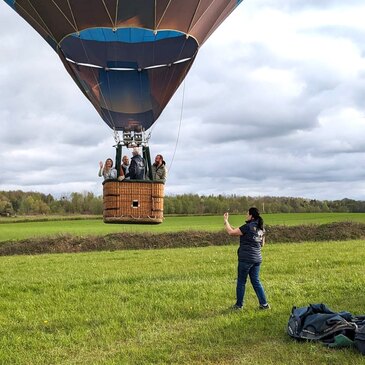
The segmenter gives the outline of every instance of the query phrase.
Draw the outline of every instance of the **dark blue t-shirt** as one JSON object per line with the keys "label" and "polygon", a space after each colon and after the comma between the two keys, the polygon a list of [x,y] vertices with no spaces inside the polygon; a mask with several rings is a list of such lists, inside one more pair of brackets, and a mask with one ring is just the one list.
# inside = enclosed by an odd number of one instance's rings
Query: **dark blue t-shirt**
{"label": "dark blue t-shirt", "polygon": [[261,247],[263,239],[264,231],[258,228],[258,221],[254,220],[247,223],[239,227],[243,235],[240,236],[240,245],[238,251],[238,260],[241,261],[253,263],[258,263],[262,262]]}

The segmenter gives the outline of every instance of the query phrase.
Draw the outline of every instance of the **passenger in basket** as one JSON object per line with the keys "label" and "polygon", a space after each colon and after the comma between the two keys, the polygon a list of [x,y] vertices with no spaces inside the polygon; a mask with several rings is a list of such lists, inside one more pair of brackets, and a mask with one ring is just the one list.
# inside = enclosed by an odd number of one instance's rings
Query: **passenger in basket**
{"label": "passenger in basket", "polygon": [[111,158],[107,158],[109,159],[106,159],[104,166],[101,160],[99,163],[99,171],[98,175],[99,177],[103,176],[104,178],[104,180],[111,179],[116,179],[117,177],[117,171],[114,167],[113,169],[113,161]]}
{"label": "passenger in basket", "polygon": [[120,175],[117,179],[121,181],[125,179],[130,179],[129,168],[129,159],[126,155],[122,157],[122,163],[120,171]]}
{"label": "passenger in basket", "polygon": [[162,155],[161,154],[157,154],[159,155],[156,155],[154,164],[152,166],[152,176],[153,180],[166,182],[167,172],[166,164],[165,162]]}
{"label": "passenger in basket", "polygon": [[132,155],[133,155],[131,161],[129,168],[129,176],[131,180],[144,180],[145,178],[145,162],[144,158],[140,155],[140,153],[139,149],[135,147],[133,150]]}

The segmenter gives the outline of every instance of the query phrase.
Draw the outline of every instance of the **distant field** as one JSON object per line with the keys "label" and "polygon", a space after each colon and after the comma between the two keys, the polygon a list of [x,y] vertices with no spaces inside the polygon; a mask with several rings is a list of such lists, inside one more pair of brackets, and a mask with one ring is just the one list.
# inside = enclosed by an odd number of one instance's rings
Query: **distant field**
{"label": "distant field", "polygon": [[299,364],[304,365],[364,364],[364,357],[354,349],[328,349],[317,343],[299,343],[290,339],[285,331],[292,306],[306,306],[310,303],[325,303],[334,311],[346,310],[356,314],[365,314],[364,274],[365,248],[364,240],[325,243],[279,244],[265,246],[263,252],[262,278],[272,310],[262,312],[257,309],[258,305],[252,287],[248,285],[244,311],[233,312],[228,309],[234,302],[236,269],[236,246],[231,246],[135,251],[96,252],[84,254],[64,254],[0,257],[0,364],[48,365],[53,364],[84,364],[97,365],[136,364],[222,365],[239,364],[262,365],[274,364],[287,365]]}
{"label": "distant field", "polygon": [[[5,218],[1,219],[0,230],[0,242],[8,240],[17,240],[40,236],[52,236],[66,233],[83,236],[90,235],[104,235],[109,233],[124,232],[168,232],[188,230],[196,230],[217,231],[223,229],[223,220],[222,216],[192,216],[184,217],[166,217],[164,223],[157,225],[106,224],[100,219],[66,220],[64,216],[61,220],[53,220],[41,222],[36,221],[17,223],[7,223]],[[290,225],[313,224],[321,224],[342,221],[360,222],[365,223],[365,213],[297,213],[295,214],[264,214],[265,223],[269,225]],[[240,215],[233,215],[230,219],[232,225],[237,226],[241,225],[244,217]]]}
{"label": "distant field", "polygon": [[14,223],[25,222],[36,221],[40,222],[45,221],[53,221],[57,220],[61,221],[68,220],[80,220],[97,219],[101,219],[103,215],[89,215],[73,214],[71,215],[26,215],[14,216],[8,217],[0,216],[0,224],[7,223]]}

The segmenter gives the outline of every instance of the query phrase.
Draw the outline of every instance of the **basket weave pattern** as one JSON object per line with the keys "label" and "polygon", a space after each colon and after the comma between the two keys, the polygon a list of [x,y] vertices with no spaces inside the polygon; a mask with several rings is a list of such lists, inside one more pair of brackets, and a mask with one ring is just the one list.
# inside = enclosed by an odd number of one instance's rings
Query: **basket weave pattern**
{"label": "basket weave pattern", "polygon": [[161,223],[163,219],[164,184],[162,182],[142,181],[122,181],[106,180],[103,185],[103,217],[105,223],[116,223],[120,222],[129,223]]}

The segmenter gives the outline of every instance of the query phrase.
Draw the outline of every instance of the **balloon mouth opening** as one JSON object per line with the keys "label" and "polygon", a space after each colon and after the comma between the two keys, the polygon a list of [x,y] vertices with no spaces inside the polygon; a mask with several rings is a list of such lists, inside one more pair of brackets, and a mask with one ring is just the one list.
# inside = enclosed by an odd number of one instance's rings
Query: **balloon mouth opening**
{"label": "balloon mouth opening", "polygon": [[198,44],[195,39],[182,32],[166,30],[153,31],[148,29],[134,28],[121,28],[114,30],[111,28],[93,28],[84,30],[79,33],[74,33],[64,38],[59,44],[59,48],[65,57],[67,61],[77,65],[114,71],[141,71],[155,68],[168,67],[181,63],[188,62],[195,57],[198,49]]}
{"label": "balloon mouth opening", "polygon": [[67,57],[66,58],[67,61],[78,66],[81,66],[93,68],[103,69],[106,71],[137,71],[141,72],[145,70],[160,68],[165,67],[171,67],[171,66],[186,62],[191,61],[193,57],[187,58],[182,59],[169,64],[164,64],[148,66],[142,69],[143,68],[129,67],[101,67],[103,66],[87,63],[78,62]]}

